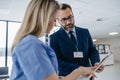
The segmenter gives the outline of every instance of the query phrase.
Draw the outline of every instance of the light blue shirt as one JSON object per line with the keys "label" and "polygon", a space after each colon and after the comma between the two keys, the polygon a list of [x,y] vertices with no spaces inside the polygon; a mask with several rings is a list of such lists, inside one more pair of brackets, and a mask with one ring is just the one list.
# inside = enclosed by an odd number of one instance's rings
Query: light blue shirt
{"label": "light blue shirt", "polygon": [[[75,27],[74,26],[72,30],[73,32],[73,36],[74,34],[76,41],[77,39],[77,37]],[[70,37],[69,31],[64,29],[68,35]]]}
{"label": "light blue shirt", "polygon": [[46,77],[50,75],[55,72],[57,72],[58,68],[58,65],[56,56],[54,52],[50,47],[46,45],[36,37],[31,35],[27,35],[29,36],[24,37],[15,47],[12,53],[13,64],[12,68],[11,77],[10,75],[10,80],[42,80]]}

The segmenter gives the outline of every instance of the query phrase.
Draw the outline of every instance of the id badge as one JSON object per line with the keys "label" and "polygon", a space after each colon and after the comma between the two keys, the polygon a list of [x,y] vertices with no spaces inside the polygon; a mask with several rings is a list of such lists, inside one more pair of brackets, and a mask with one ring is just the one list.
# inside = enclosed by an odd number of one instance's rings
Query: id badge
{"label": "id badge", "polygon": [[73,55],[74,53],[74,58],[83,58],[83,52],[74,52]]}

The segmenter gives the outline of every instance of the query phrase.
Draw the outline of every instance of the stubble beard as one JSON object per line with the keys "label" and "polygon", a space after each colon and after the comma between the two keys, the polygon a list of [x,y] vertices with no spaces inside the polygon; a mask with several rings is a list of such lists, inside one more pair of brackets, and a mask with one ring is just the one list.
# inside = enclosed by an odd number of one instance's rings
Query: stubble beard
{"label": "stubble beard", "polygon": [[72,24],[65,25],[64,28],[65,30],[70,31],[73,29],[74,25],[75,24],[70,23]]}

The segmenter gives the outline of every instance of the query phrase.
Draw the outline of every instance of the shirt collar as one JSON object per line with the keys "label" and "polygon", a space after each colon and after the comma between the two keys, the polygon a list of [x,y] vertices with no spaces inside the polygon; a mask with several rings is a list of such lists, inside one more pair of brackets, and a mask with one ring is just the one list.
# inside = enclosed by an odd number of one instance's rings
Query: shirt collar
{"label": "shirt collar", "polygon": [[[72,28],[74,29],[70,30],[74,32],[72,33],[75,33],[75,27]],[[64,29],[67,34],[69,33],[69,31]]]}

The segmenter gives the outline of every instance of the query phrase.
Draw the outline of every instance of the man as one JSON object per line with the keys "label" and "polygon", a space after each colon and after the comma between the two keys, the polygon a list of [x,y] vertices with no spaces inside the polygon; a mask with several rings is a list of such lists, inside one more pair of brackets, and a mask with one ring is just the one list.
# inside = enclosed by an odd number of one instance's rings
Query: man
{"label": "man", "polygon": [[[64,3],[60,5],[60,9],[59,9],[57,17],[58,21],[61,25],[62,27],[56,32],[50,36],[50,45],[54,50],[56,54],[58,59],[59,69],[59,75],[61,76],[65,76],[69,74],[71,72],[76,68],[80,66],[84,66],[88,67],[91,66],[95,66],[99,64],[96,64],[100,61],[99,54],[94,45],[90,34],[88,30],[88,29],[81,28],[74,25],[74,16],[71,8],[70,5]],[[98,72],[102,71],[103,70],[103,66],[100,68],[99,68]]]}

